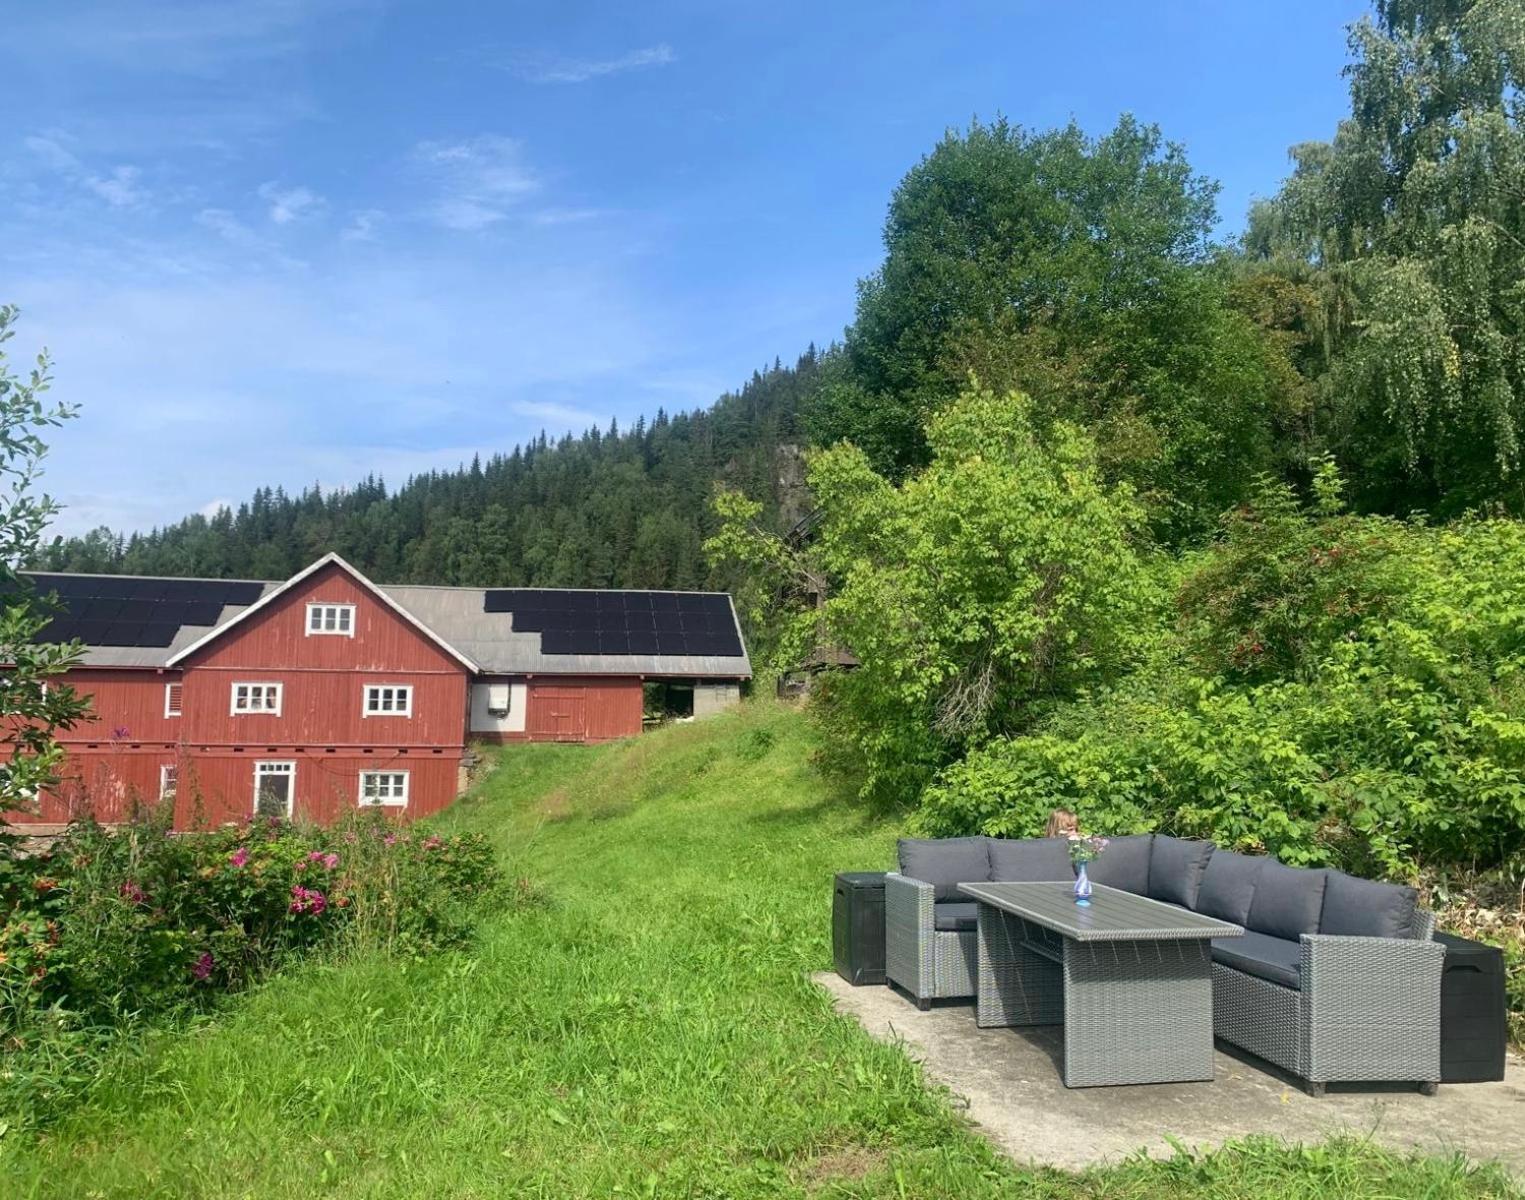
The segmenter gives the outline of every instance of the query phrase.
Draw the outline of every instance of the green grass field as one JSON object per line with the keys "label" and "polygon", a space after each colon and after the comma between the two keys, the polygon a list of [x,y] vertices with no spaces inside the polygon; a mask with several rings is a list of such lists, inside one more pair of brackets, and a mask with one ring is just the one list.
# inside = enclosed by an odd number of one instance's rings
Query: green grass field
{"label": "green grass field", "polygon": [[506,749],[499,769],[443,823],[490,834],[513,874],[530,879],[545,899],[488,917],[475,952],[413,964],[368,957],[337,966],[301,968],[237,1000],[204,1027],[162,1034],[129,1050],[93,1098],[42,1139],[0,1136],[0,1195],[20,1197],[788,1197],[1369,1197],[1509,1196],[1503,1177],[1449,1160],[1410,1160],[1352,1143],[1303,1150],[1262,1143],[1161,1163],[1136,1162],[1083,1176],[1018,1170],[992,1152],[906,1058],[837,1016],[805,975],[829,964],[829,880],[834,869],[878,867],[891,859],[895,827],[829,795],[809,766],[810,732],[799,715],[760,703],[741,713],[607,747],[523,746]]}

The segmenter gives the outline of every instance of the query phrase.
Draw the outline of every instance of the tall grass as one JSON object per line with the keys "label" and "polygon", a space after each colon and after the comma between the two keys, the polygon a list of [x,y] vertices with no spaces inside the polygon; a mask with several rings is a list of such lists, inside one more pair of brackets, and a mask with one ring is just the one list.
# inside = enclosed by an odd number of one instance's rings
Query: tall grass
{"label": "tall grass", "polygon": [[806,974],[827,964],[830,873],[888,862],[896,829],[826,792],[808,764],[813,741],[797,715],[761,704],[738,714],[605,747],[521,746],[505,749],[498,771],[443,819],[442,827],[491,837],[509,873],[535,881],[542,903],[509,905],[482,925],[476,947],[417,962],[369,953],[339,964],[305,967],[257,988],[211,1025],[145,1045],[46,1139],[0,1137],[0,1191],[19,1197],[224,1197],[306,1195],[345,1197],[1161,1197],[1479,1197],[1511,1194],[1503,1176],[1449,1159],[1405,1158],[1356,1142],[1304,1150],[1259,1142],[1161,1164],[1139,1161],[1084,1175],[1016,1169],[974,1134],[906,1056],[837,1015]]}

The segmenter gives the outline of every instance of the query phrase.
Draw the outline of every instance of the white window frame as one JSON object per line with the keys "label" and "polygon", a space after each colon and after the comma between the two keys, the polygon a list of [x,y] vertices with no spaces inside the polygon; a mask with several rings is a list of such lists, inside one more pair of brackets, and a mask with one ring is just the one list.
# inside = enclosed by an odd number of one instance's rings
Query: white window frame
{"label": "white window frame", "polygon": [[178,763],[162,763],[160,767],[160,778],[159,799],[162,801],[174,795],[178,787]]}
{"label": "white window frame", "polygon": [[[305,636],[344,636],[352,638],[355,636],[356,615],[356,605],[352,603],[320,602],[310,602],[306,605]],[[345,615],[344,628],[339,628],[341,614]],[[333,617],[333,628],[327,628],[329,616]],[[318,626],[314,627],[315,615],[318,619]]]}
{"label": "white window frame", "polygon": [[[362,716],[367,718],[374,717],[411,717],[413,713],[412,703],[414,690],[412,685],[396,684],[364,684],[362,688]],[[383,692],[393,691],[394,706],[399,697],[403,702],[402,706],[386,709],[379,706]]]}
{"label": "white window frame", "polygon": [[183,705],[183,681],[165,682],[164,713],[165,718],[178,717],[182,716],[182,707],[172,705],[172,697],[175,693],[173,689],[179,688],[181,704]]}
{"label": "white window frame", "polygon": [[[236,681],[230,685],[230,715],[238,716],[263,715],[280,716],[282,712],[284,687],[283,683],[268,681]],[[273,707],[265,704],[260,707],[239,706],[239,691],[241,689],[273,689],[274,699]]]}
{"label": "white window frame", "polygon": [[297,765],[296,760],[256,760],[253,765],[253,785],[251,801],[251,814],[257,817],[259,812],[260,781],[264,774],[290,777],[285,817],[289,820],[294,812],[296,791]]}
{"label": "white window frame", "polygon": [[[512,683],[490,683],[486,685],[485,709],[488,716],[500,720],[512,714],[513,689]],[[500,691],[504,699],[501,706],[495,705],[493,695]]]}
{"label": "white window frame", "polygon": [[[405,808],[408,803],[410,791],[410,770],[370,770],[360,772],[358,783],[358,803],[360,807],[394,807]],[[397,786],[394,782],[386,784],[388,795],[374,799],[367,799],[367,780],[388,776],[392,780],[400,779],[400,795],[394,796],[390,794],[392,787]]]}

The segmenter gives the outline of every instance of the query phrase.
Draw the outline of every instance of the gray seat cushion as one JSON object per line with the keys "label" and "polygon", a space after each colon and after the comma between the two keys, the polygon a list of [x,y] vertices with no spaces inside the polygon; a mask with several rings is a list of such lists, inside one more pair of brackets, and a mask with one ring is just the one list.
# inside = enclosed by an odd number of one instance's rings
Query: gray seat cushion
{"label": "gray seat cushion", "polygon": [[942,839],[899,839],[898,846],[900,874],[933,885],[935,900],[962,899],[956,888],[960,882],[989,882],[989,861],[984,836]]}
{"label": "gray seat cushion", "polygon": [[1259,873],[1267,860],[1262,857],[1250,857],[1216,847],[1210,855],[1198,894],[1195,911],[1243,926],[1247,922]]}
{"label": "gray seat cushion", "polygon": [[941,901],[934,904],[934,930],[941,932],[955,932],[972,931],[977,928],[977,902]]}
{"label": "gray seat cushion", "polygon": [[1150,855],[1153,835],[1147,834],[1113,838],[1105,850],[1086,867],[1091,882],[1128,891],[1140,895],[1147,895],[1149,887]]}
{"label": "gray seat cushion", "polygon": [[1211,841],[1189,840],[1156,834],[1150,852],[1148,897],[1191,909],[1195,906],[1206,866],[1215,848]]}
{"label": "gray seat cushion", "polygon": [[1324,870],[1289,867],[1273,860],[1267,860],[1258,877],[1246,929],[1275,937],[1296,940],[1301,933],[1318,933],[1327,875]]}
{"label": "gray seat cushion", "polygon": [[1290,988],[1300,990],[1300,942],[1248,931],[1243,936],[1211,939],[1211,952],[1213,961]]}
{"label": "gray seat cushion", "polygon": [[987,844],[991,880],[999,882],[1071,881],[1075,876],[1069,859],[1068,840],[1061,837],[1017,840],[989,838]]}
{"label": "gray seat cushion", "polygon": [[1411,938],[1419,894],[1413,887],[1365,880],[1334,870],[1328,870],[1318,931],[1324,934],[1402,938]]}

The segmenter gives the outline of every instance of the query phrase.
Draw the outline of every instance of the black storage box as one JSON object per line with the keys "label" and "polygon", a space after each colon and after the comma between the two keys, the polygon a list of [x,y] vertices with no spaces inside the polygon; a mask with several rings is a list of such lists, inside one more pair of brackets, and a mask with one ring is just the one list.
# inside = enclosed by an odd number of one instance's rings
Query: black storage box
{"label": "black storage box", "polygon": [[1441,1078],[1444,1083],[1495,1081],[1504,1079],[1507,1030],[1504,960],[1500,949],[1444,933],[1435,936],[1447,949],[1442,985]]}
{"label": "black storage box", "polygon": [[854,985],[881,984],[885,983],[885,947],[884,872],[845,872],[836,874],[834,884],[832,933],[835,969],[842,978]]}

